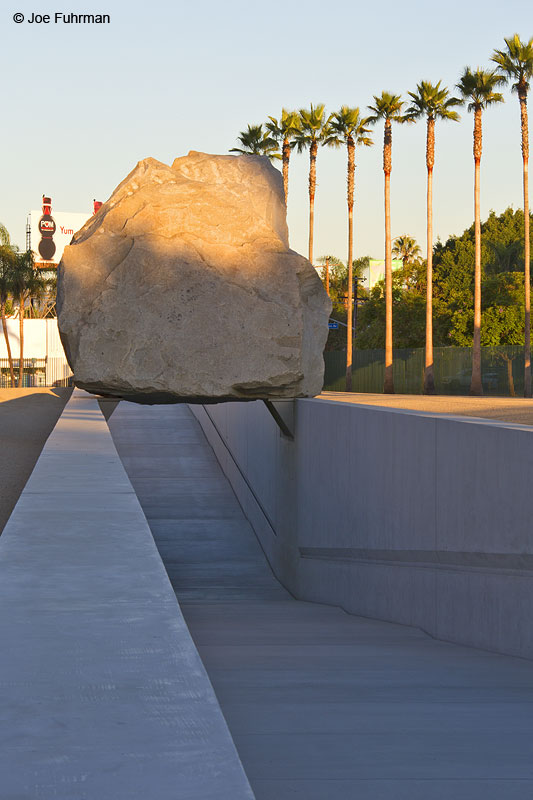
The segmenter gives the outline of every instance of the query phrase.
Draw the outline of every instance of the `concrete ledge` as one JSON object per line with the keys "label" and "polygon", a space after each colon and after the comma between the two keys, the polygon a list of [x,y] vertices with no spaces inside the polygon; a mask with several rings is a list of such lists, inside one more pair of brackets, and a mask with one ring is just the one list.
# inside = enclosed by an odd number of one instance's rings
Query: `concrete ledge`
{"label": "concrete ledge", "polygon": [[253,796],[210,683],[184,621],[136,495],[123,468],[96,400],[76,390],[50,437],[0,540],[0,640],[3,646],[0,667],[0,797],[12,800],[225,800],[251,800]]}
{"label": "concrete ledge", "polygon": [[533,530],[528,502],[533,471],[533,427],[498,421],[356,404],[346,404],[322,399],[294,401],[294,443],[281,436],[275,423],[261,403],[211,405],[204,408],[192,406],[266,552],[277,578],[298,598],[337,605],[359,615],[420,627],[437,638],[533,659]]}

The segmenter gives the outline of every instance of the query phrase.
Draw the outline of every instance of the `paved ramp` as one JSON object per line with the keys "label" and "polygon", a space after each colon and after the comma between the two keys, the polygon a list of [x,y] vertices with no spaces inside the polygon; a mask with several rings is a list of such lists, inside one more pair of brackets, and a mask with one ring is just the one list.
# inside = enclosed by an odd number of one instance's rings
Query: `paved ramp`
{"label": "paved ramp", "polygon": [[138,501],[119,458],[96,399],[76,390],[48,441],[0,539],[0,800],[252,800],[252,794],[205,671],[186,627]]}
{"label": "paved ramp", "polygon": [[146,515],[188,625],[210,677],[257,800],[529,800],[533,794],[533,663],[436,641],[415,629],[354,617],[336,608],[296,601],[275,581],[256,540],[197,422],[186,406],[143,407],[121,402],[109,421],[113,438]]}

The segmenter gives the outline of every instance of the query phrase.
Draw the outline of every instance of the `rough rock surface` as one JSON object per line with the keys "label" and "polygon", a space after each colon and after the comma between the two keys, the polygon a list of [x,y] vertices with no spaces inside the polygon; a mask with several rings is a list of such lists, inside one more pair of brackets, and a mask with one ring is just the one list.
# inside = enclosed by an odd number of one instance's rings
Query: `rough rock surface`
{"label": "rough rock surface", "polygon": [[151,158],[142,160],[66,247],[59,269],[58,314],[61,337],[78,387],[143,402],[197,401],[314,396],[321,391],[323,380],[323,353],[331,304],[310,261],[289,249],[281,175],[265,158],[252,156],[216,156],[193,152],[168,166]]}

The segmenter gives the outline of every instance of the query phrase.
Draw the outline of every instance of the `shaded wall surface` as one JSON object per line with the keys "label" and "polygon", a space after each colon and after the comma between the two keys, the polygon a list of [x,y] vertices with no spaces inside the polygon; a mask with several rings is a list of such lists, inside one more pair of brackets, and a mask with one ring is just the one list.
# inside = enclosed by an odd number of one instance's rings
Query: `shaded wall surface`
{"label": "shaded wall surface", "polygon": [[351,613],[417,626],[441,639],[533,658],[533,540],[530,493],[533,470],[533,428],[497,422],[319,400],[299,400],[276,404],[294,434],[294,442],[283,436],[262,402],[192,406],[256,531],[277,576],[296,597],[342,606]]}

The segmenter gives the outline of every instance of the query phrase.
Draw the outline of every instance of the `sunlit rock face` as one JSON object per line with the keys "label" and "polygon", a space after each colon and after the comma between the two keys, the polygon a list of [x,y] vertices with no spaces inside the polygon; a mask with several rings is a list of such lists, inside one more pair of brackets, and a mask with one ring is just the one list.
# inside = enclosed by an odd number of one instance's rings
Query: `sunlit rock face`
{"label": "sunlit rock face", "polygon": [[212,401],[223,399],[283,398],[313,396],[321,391],[323,380],[323,353],[331,304],[310,262],[289,248],[281,174],[265,158],[252,156],[216,156],[193,152],[168,166],[151,158],[141,161],[66,247],[59,269],[58,314],[61,336],[77,385],[92,392],[124,397],[141,402]]}

